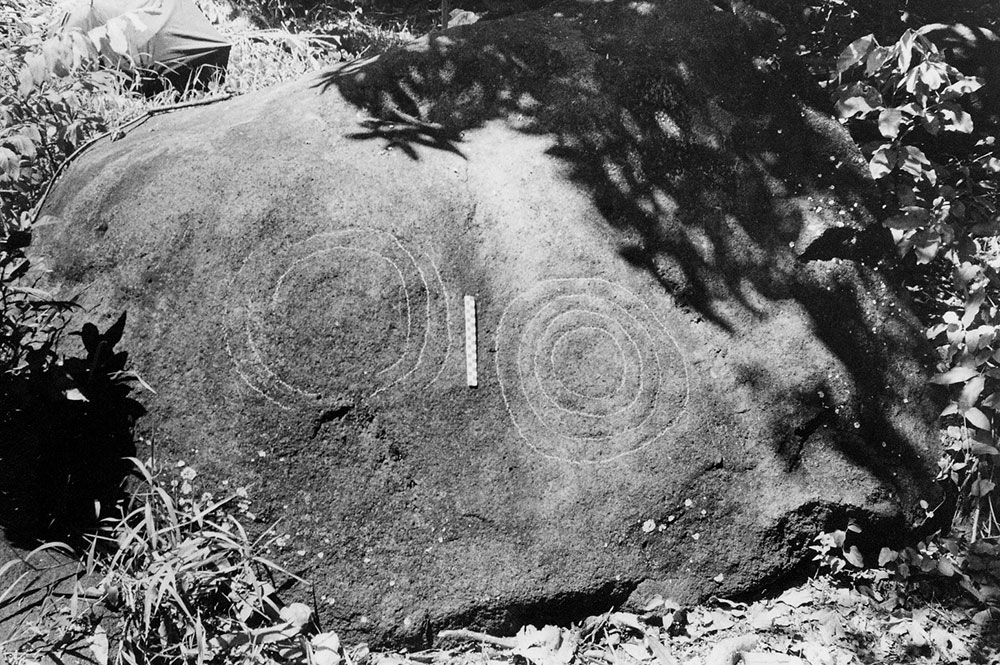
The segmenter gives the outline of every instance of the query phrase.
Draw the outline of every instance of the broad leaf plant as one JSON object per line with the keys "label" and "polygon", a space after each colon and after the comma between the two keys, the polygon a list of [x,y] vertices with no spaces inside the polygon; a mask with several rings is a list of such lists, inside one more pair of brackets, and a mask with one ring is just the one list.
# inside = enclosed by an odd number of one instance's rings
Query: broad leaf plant
{"label": "broad leaf plant", "polygon": [[950,388],[950,399],[943,413],[947,449],[940,462],[940,480],[953,485],[973,523],[973,537],[1000,535],[996,481],[998,412],[1000,408],[1000,310],[998,306],[1000,262],[998,196],[1000,161],[992,133],[979,131],[973,117],[980,105],[977,94],[985,82],[964,74],[946,61],[943,53],[927,36],[940,26],[908,30],[894,43],[883,46],[871,34],[856,40],[843,51],[835,65],[835,112],[859,140],[871,174],[885,195],[884,225],[889,229],[901,256],[922,265],[942,261],[950,268],[953,298],[945,312],[927,329],[927,337],[936,345],[938,369],[931,382]]}

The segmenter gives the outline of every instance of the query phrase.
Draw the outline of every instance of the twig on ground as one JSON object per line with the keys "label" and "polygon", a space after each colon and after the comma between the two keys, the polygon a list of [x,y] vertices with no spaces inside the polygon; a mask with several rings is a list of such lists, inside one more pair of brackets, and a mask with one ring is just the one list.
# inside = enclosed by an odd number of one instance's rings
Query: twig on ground
{"label": "twig on ground", "polygon": [[503,647],[501,648],[514,649],[517,645],[517,641],[513,638],[505,638],[492,636],[487,634],[469,630],[461,629],[454,630],[446,630],[438,632],[438,640],[445,640],[472,641]]}

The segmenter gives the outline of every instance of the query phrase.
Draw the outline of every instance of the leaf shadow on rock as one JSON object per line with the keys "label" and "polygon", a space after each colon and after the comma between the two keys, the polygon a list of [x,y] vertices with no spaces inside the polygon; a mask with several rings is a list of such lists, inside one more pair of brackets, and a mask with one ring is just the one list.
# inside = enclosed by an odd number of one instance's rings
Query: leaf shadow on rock
{"label": "leaf shadow on rock", "polygon": [[[899,301],[867,263],[878,253],[864,251],[883,240],[880,234],[830,223],[813,229],[802,205],[812,195],[817,208],[865,210],[875,199],[849,138],[824,115],[799,103],[789,82],[768,63],[736,18],[698,0],[680,3],[555,3],[539,12],[457,28],[397,51],[324,73],[318,85],[323,92],[331,88],[379,122],[379,131],[353,134],[357,140],[381,139],[419,161],[419,147],[432,147],[460,154],[463,133],[500,121],[516,132],[552,138],[548,154],[563,164],[570,179],[590,195],[606,226],[618,232],[620,257],[650,273],[695,320],[705,319],[735,339],[769,318],[773,303],[793,303],[825,349],[843,365],[855,391],[849,408],[829,421],[830,441],[840,454],[908,497],[930,490],[931,464],[914,441],[929,442],[934,408],[922,390],[923,378],[913,358],[926,358],[919,324],[910,314],[893,309]],[[747,378],[770,402],[787,408],[769,415],[772,429],[795,435],[815,416],[811,394],[821,389],[828,377],[804,376],[767,363],[746,367]],[[768,341],[781,364],[796,358],[778,339]],[[897,412],[903,399],[912,400],[912,414],[901,419]],[[826,238],[827,245],[809,255],[810,243]],[[859,431],[852,429],[855,416],[865,423]],[[816,386],[795,393],[795,385]]]}
{"label": "leaf shadow on rock", "polygon": [[[570,167],[570,178],[588,188],[607,223],[622,233],[621,257],[648,270],[676,299],[730,332],[733,324],[717,305],[735,302],[746,312],[763,316],[746,296],[746,282],[768,298],[788,298],[796,267],[793,255],[773,249],[797,240],[803,229],[801,215],[786,199],[804,187],[815,187],[828,174],[803,172],[803,166],[824,161],[826,156],[811,152],[829,141],[805,120],[780,76],[753,68],[734,18],[695,3],[682,9],[657,7],[665,16],[644,16],[615,5],[586,9],[571,3],[566,12],[581,11],[577,20],[552,17],[556,4],[530,22],[525,18],[465,27],[429,37],[426,42],[328,72],[319,83],[323,90],[336,86],[348,101],[372,114],[352,139],[380,139],[418,160],[417,145],[461,154],[462,133],[501,118],[518,131],[555,138],[549,153]],[[700,52],[699,34],[687,35],[671,19],[670,12],[686,12],[685,21],[708,22],[725,35],[726,47]],[[865,190],[857,175],[846,170],[838,175],[845,189]],[[713,80],[698,77],[713,69]]]}

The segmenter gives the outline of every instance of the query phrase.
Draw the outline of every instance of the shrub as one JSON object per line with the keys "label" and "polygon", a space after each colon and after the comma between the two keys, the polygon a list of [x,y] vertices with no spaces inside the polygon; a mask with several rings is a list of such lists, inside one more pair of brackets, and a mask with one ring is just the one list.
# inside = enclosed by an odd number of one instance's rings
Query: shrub
{"label": "shrub", "polygon": [[51,36],[44,34],[50,15],[45,11],[30,13],[16,4],[0,12],[0,29],[9,39],[7,48],[0,51],[0,109],[0,217],[3,221],[0,237],[14,230],[27,230],[31,209],[60,164],[89,137],[106,129],[104,119],[87,107],[86,98],[113,92],[117,80],[111,73],[94,70],[99,53],[94,43],[79,31],[61,32]]}
{"label": "shrub", "polygon": [[999,454],[994,424],[1000,405],[1000,252],[996,237],[1000,227],[998,199],[1000,160],[994,136],[978,134],[973,117],[975,96],[984,83],[948,65],[939,49],[925,36],[934,26],[906,31],[895,43],[882,47],[871,34],[854,41],[842,53],[836,65],[836,113],[850,127],[868,160],[870,172],[884,193],[884,224],[891,232],[901,255],[918,264],[939,263],[950,267],[952,300],[943,304],[945,310],[926,332],[937,345],[939,371],[931,381],[950,388],[952,397],[942,415],[946,423],[947,451],[942,459],[940,479],[958,489],[964,513],[973,515],[973,537],[1000,533],[995,473]]}
{"label": "shrub", "polygon": [[30,369],[45,370],[55,357],[54,347],[67,323],[66,315],[74,305],[70,302],[58,302],[51,299],[46,293],[22,283],[31,264],[23,251],[31,239],[25,231],[16,230],[0,236],[0,382],[25,373]]}

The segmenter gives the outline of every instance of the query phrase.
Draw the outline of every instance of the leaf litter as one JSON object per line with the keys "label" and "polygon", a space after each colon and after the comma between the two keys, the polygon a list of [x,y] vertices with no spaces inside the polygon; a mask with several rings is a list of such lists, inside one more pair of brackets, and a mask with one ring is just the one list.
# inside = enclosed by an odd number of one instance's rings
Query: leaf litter
{"label": "leaf litter", "polygon": [[[1000,664],[996,641],[992,645],[975,621],[978,612],[951,602],[947,608],[913,594],[888,594],[881,600],[870,589],[846,587],[831,577],[819,577],[787,590],[777,596],[744,603],[715,598],[704,604],[684,607],[661,597],[653,598],[641,613],[610,611],[569,627],[524,627],[513,637],[499,637],[472,631],[454,630],[438,633],[439,649],[399,656],[413,663],[433,663],[441,665],[518,663],[530,665],[828,665],[985,663],[989,665]],[[430,660],[420,657],[425,654],[433,654]],[[379,659],[378,665],[391,665]]]}

